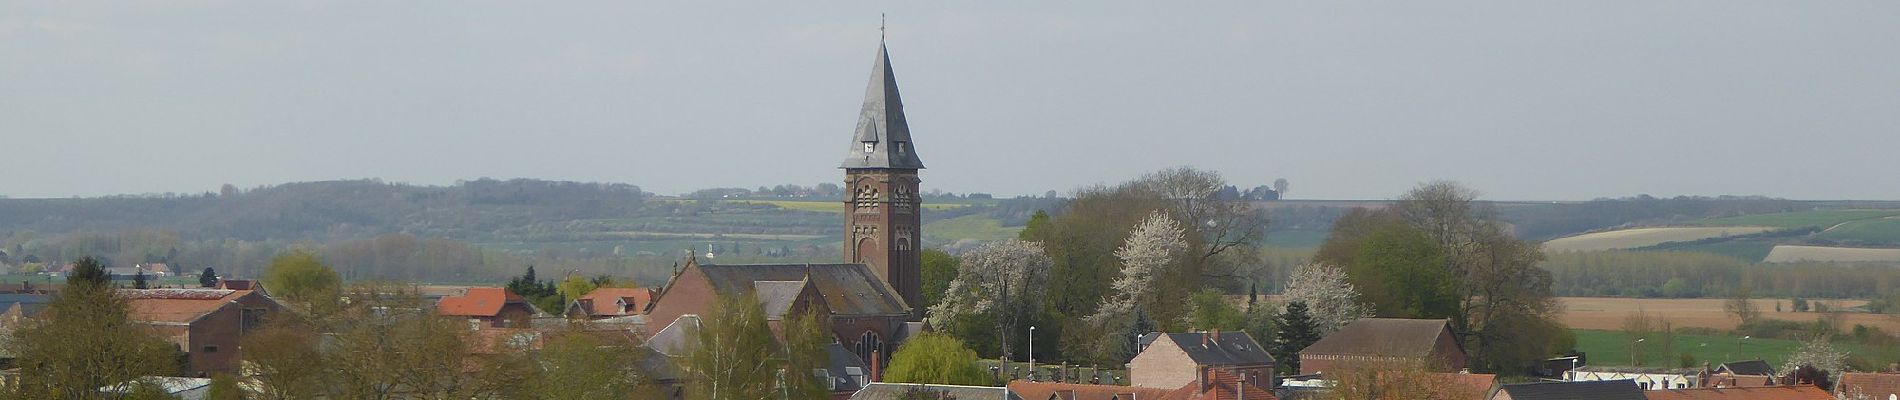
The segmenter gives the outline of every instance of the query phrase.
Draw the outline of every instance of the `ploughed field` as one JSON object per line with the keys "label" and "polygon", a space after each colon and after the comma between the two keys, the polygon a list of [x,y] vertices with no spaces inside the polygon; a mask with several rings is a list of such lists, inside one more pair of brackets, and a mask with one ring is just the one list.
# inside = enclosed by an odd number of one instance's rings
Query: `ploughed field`
{"label": "ploughed field", "polygon": [[1900,263],[1900,249],[1835,247],[1796,245],[1777,245],[1764,257],[1763,262],[1795,262],[1810,261],[1833,262],[1847,262]]}
{"label": "ploughed field", "polygon": [[[1564,308],[1559,318],[1561,322],[1573,329],[1602,330],[1621,330],[1625,317],[1641,309],[1652,316],[1664,316],[1677,328],[1691,327],[1708,328],[1726,331],[1734,329],[1739,322],[1724,310],[1725,299],[1652,299],[1585,297],[1561,297]],[[1823,314],[1813,312],[1793,313],[1790,299],[1754,299],[1753,303],[1763,317],[1811,324]],[[1844,327],[1849,329],[1856,324],[1878,327],[1888,332],[1900,332],[1900,316],[1851,312],[1842,314]],[[1830,307],[1849,308],[1865,305],[1866,300],[1810,300],[1810,303],[1830,303]],[[1782,312],[1774,311],[1777,301],[1782,306]]]}

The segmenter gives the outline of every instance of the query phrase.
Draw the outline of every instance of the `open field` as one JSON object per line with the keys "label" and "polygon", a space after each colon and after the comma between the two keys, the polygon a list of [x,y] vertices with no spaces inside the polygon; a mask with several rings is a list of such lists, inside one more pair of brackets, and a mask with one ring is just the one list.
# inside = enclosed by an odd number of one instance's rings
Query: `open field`
{"label": "open field", "polygon": [[1852,221],[1840,224],[1815,235],[1816,238],[1873,243],[1881,243],[1900,244],[1900,217],[1886,217],[1884,218]]}
{"label": "open field", "polygon": [[1853,262],[1900,262],[1900,249],[1879,249],[1790,245],[1777,245],[1764,257],[1763,262],[1788,262],[1811,261]]}
{"label": "open field", "polygon": [[1748,215],[1690,222],[1699,225],[1722,226],[1768,226],[1786,228],[1813,227],[1831,227],[1845,222],[1894,216],[1900,216],[1900,210],[1826,210],[1822,211],[1812,211]]}
{"label": "open field", "polygon": [[1014,238],[1024,227],[1002,227],[999,220],[980,214],[976,214],[953,218],[940,220],[927,223],[922,227],[926,239],[937,241],[951,241],[963,239],[990,240],[1000,240]]}
{"label": "open field", "polygon": [[[1693,327],[1732,330],[1737,326],[1737,319],[1724,311],[1723,304],[1727,299],[1651,299],[1583,297],[1561,297],[1565,309],[1558,320],[1573,329],[1619,330],[1626,316],[1640,309],[1652,315],[1668,318],[1677,328]],[[1763,317],[1807,323],[1815,321],[1821,314],[1815,313],[1794,313],[1789,299],[1754,299],[1755,305]],[[1843,324],[1848,328],[1858,324],[1878,327],[1889,332],[1900,332],[1900,316],[1862,313],[1844,313]],[[1817,302],[1830,302],[1842,309],[1865,305],[1866,300],[1811,300]],[[1775,303],[1780,303],[1784,312],[1776,312]]]}
{"label": "open field", "polygon": [[1721,227],[1671,227],[1637,228],[1591,233],[1555,239],[1544,243],[1545,249],[1551,251],[1593,251],[1638,248],[1670,242],[1683,242],[1711,238],[1759,233],[1779,228],[1764,226],[1723,226]]}
{"label": "open field", "polygon": [[[1646,341],[1634,348],[1642,366],[1680,368],[1680,354],[1686,352],[1694,358],[1691,365],[1699,366],[1704,361],[1714,364],[1730,361],[1760,358],[1777,367],[1801,345],[1795,340],[1754,338],[1743,339],[1739,337],[1722,335],[1692,335],[1677,333],[1666,354],[1662,345],[1653,340]],[[1589,364],[1596,366],[1632,366],[1630,337],[1623,331],[1574,329],[1577,339],[1577,347],[1587,355]]]}

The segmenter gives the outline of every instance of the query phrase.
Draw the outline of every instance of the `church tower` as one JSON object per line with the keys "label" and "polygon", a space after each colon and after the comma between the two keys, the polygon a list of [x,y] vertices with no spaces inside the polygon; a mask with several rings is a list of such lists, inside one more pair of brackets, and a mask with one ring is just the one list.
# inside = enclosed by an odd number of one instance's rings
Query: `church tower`
{"label": "church tower", "polygon": [[918,171],[924,168],[914,149],[886,47],[881,41],[853,139],[841,168],[845,170],[845,237],[843,253],[847,262],[864,264],[884,278],[912,308],[921,304],[920,253],[921,227]]}

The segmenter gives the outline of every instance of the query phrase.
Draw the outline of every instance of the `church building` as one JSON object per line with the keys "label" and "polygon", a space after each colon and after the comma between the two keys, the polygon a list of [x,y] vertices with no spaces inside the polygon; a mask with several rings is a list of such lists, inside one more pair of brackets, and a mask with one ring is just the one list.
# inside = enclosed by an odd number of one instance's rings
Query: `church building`
{"label": "church building", "polygon": [[702,315],[713,307],[715,297],[753,293],[764,306],[776,333],[785,315],[813,311],[828,312],[833,330],[842,345],[869,363],[874,358],[886,359],[902,340],[923,330],[922,311],[913,307],[921,302],[920,257],[921,222],[918,171],[924,168],[914,148],[886,47],[880,44],[859,118],[843,163],[845,196],[843,264],[703,264],[690,257],[652,304],[647,321],[650,333],[680,321],[696,321],[682,316]]}

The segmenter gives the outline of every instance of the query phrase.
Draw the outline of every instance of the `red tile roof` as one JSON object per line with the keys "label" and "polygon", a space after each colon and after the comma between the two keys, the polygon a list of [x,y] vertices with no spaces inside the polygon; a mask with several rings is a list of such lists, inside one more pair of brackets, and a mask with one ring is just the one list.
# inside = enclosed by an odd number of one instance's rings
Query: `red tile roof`
{"label": "red tile roof", "polygon": [[1835,397],[1815,386],[1801,385],[1795,386],[1736,388],[1707,388],[1658,390],[1645,392],[1647,399],[1652,400],[1830,400]]}
{"label": "red tile roof", "polygon": [[129,317],[135,321],[153,323],[190,323],[225,306],[252,292],[243,290],[199,289],[147,289],[143,290],[126,290],[119,292],[129,300]]}
{"label": "red tile roof", "polygon": [[1210,384],[1203,390],[1201,382],[1195,381],[1171,392],[1161,399],[1168,400],[1237,400],[1241,399],[1254,400],[1278,400],[1269,390],[1250,383],[1242,382],[1238,376],[1226,371],[1217,369],[1207,371],[1212,377]]}
{"label": "red tile roof", "polygon": [[505,288],[491,287],[473,287],[467,289],[463,295],[444,297],[439,301],[437,306],[438,314],[450,316],[470,316],[491,317],[498,316],[505,305],[511,303],[521,303],[526,302],[523,298]]}
{"label": "red tile roof", "polygon": [[1159,399],[1175,390],[1112,385],[1060,383],[1044,382],[1018,381],[1011,381],[1007,386],[1011,392],[1027,400],[1127,400],[1132,398],[1147,399]]}
{"label": "red tile roof", "polygon": [[[616,316],[640,314],[651,301],[651,290],[647,288],[598,288],[578,299],[586,306],[588,314],[592,316]],[[617,302],[624,301],[633,308],[624,312],[617,308]]]}
{"label": "red tile roof", "polygon": [[1440,379],[1471,388],[1471,392],[1476,394],[1476,399],[1482,399],[1489,394],[1491,389],[1496,385],[1496,376],[1491,374],[1447,373],[1427,373],[1435,379]]}
{"label": "red tile roof", "polygon": [[1850,372],[1843,373],[1835,388],[1837,393],[1852,395],[1863,395],[1873,399],[1886,399],[1892,396],[1900,396],[1900,374],[1890,373],[1859,373]]}

